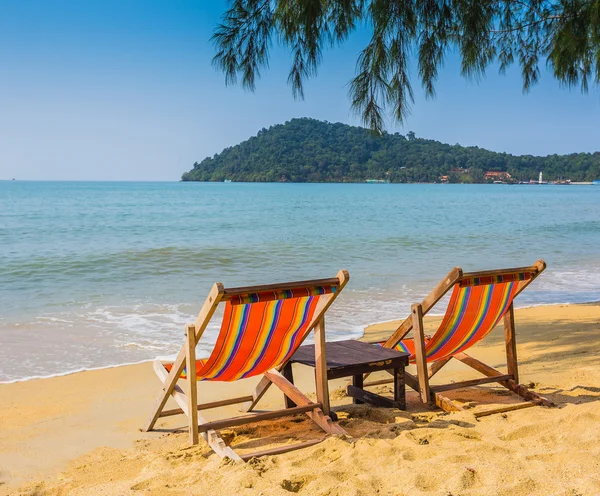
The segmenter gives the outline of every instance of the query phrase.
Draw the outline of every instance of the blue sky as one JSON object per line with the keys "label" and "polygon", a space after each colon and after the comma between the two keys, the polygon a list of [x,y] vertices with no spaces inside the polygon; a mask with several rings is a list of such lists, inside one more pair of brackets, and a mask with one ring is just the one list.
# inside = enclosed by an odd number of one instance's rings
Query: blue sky
{"label": "blue sky", "polygon": [[[270,70],[264,72],[255,93],[224,85],[224,77],[210,65],[214,50],[208,39],[226,8],[226,1],[185,0],[0,0],[0,179],[81,180],[177,180],[193,164],[255,134],[260,129],[298,116],[359,125],[350,109],[346,85],[354,74],[356,57],[365,41],[365,33],[356,34],[344,46],[326,51],[318,77],[306,84],[306,101],[294,101],[287,80],[290,59],[285,48],[273,48]],[[437,98],[427,101],[418,89],[411,115],[403,126],[390,126],[389,131],[415,132],[417,136],[519,154],[544,155],[554,153],[591,152],[600,150],[600,93],[596,87],[585,96],[578,90],[565,90],[547,72],[529,94],[523,95],[518,67],[501,76],[492,69],[480,83],[467,81],[459,75],[458,60],[450,56],[437,83]]]}

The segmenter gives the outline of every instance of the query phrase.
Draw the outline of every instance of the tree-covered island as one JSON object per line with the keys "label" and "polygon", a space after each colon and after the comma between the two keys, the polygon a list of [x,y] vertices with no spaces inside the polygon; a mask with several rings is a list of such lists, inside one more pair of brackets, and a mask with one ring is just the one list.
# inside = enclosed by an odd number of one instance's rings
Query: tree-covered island
{"label": "tree-covered island", "polygon": [[330,123],[307,118],[298,118],[260,131],[254,137],[194,164],[193,169],[183,174],[182,181],[311,182],[364,182],[369,179],[388,180],[393,183],[426,182],[485,183],[499,179],[488,172],[507,172],[499,177],[505,182],[536,181],[541,170],[545,180],[591,181],[600,178],[600,152],[563,155],[551,155],[543,157],[527,155],[518,156],[490,151],[477,147],[444,144],[433,140],[418,138],[410,131],[406,135],[385,133],[378,137],[366,129],[339,123]]}

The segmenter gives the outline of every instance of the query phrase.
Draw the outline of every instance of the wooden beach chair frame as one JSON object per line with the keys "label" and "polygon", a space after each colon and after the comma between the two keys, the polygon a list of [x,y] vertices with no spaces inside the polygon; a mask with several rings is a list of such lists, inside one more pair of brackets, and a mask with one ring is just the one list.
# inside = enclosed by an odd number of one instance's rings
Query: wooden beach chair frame
{"label": "wooden beach chair frame", "polygon": [[[340,270],[335,278],[321,279],[226,289],[221,283],[215,283],[202,307],[194,324],[186,325],[186,340],[168,373],[160,359],[154,361],[154,369],[162,383],[162,388],[144,430],[151,431],[159,418],[183,413],[188,417],[190,444],[198,444],[200,434],[220,457],[228,457],[236,461],[246,461],[253,457],[283,453],[316,444],[324,439],[317,439],[247,454],[239,455],[225,443],[217,430],[224,428],[304,413],[328,434],[345,434],[344,430],[329,418],[330,406],[326,370],[325,335],[325,313],[348,281],[350,276],[346,270]],[[301,341],[305,339],[314,330],[315,338],[317,402],[313,402],[286,378],[281,373],[287,362],[282,363],[264,373],[256,388],[250,395],[199,404],[197,386],[196,375],[196,347],[219,304],[237,297],[246,297],[253,294],[274,291],[290,291],[322,286],[334,286],[336,291],[320,296],[312,318]],[[248,415],[209,422],[198,413],[203,410],[244,403],[244,411],[251,411],[271,384],[275,384],[297,407]],[[173,397],[179,408],[168,410],[164,409],[169,397]],[[187,374],[186,385],[183,389],[178,382],[185,368]]]}
{"label": "wooden beach chair frame", "polygon": [[[474,358],[463,351],[448,357],[432,362],[428,369],[425,350],[426,338],[424,332],[423,317],[457,284],[466,279],[491,277],[522,273],[531,273],[530,279],[519,281],[513,300],[546,269],[546,263],[539,259],[533,266],[463,273],[460,267],[453,268],[422,302],[411,305],[411,313],[384,343],[384,347],[393,348],[413,330],[417,376],[405,372],[406,384],[418,392],[422,402],[434,404],[446,411],[464,410],[461,406],[441,394],[442,392],[488,383],[497,383],[523,398],[526,402],[477,413],[476,417],[538,405],[555,406],[551,401],[531,391],[519,382],[513,301],[503,317],[507,366],[506,374]],[[482,374],[483,378],[464,381],[441,385],[429,385],[431,378],[443,368],[453,357]],[[385,379],[364,384],[371,386],[392,382]]]}

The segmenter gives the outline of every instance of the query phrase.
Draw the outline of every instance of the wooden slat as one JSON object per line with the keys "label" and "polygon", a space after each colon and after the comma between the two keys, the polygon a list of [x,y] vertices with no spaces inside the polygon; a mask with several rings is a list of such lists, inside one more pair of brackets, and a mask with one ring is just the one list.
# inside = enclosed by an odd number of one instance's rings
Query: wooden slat
{"label": "wooden slat", "polygon": [[199,432],[205,432],[209,430],[215,430],[258,422],[286,416],[293,416],[299,414],[308,412],[322,407],[322,403],[314,403],[314,404],[261,413],[225,419],[207,422],[199,426]]}
{"label": "wooden slat", "polygon": [[188,416],[190,443],[195,446],[199,441],[198,420],[197,397],[196,366],[196,351],[195,329],[194,325],[186,325],[186,349],[187,379],[188,392],[187,397],[188,403]]}
{"label": "wooden slat", "polygon": [[438,393],[432,393],[434,402],[438,407],[447,412],[459,411],[463,411],[465,409],[459,405],[448,398]]}
{"label": "wooden slat", "polygon": [[425,349],[425,342],[423,324],[423,310],[420,304],[414,304],[411,308],[413,322],[415,349],[415,358],[417,369],[417,374],[419,385],[419,391],[422,403],[427,403],[429,400],[429,388],[427,367]]}
{"label": "wooden slat", "polygon": [[518,370],[516,339],[514,316],[514,310],[512,302],[504,318],[505,344],[506,348],[507,364],[507,372],[511,375],[515,382],[519,383]]}
{"label": "wooden slat", "polygon": [[273,384],[277,386],[278,388],[298,405],[301,406],[311,405],[315,404],[308,399],[296,386],[291,383],[278,371],[272,369],[264,374],[267,375]]}
{"label": "wooden slat", "polygon": [[263,456],[276,455],[285,453],[304,448],[309,447],[321,443],[325,438],[320,439],[316,439],[294,444],[291,444],[278,447],[255,452],[245,454],[241,455],[242,461],[247,461],[253,458],[258,458]]}
{"label": "wooden slat", "polygon": [[504,374],[490,366],[470,356],[463,352],[462,352],[455,355],[454,356],[456,359],[485,375],[489,377],[499,376],[503,376]]}
{"label": "wooden slat", "polygon": [[541,271],[537,261],[535,265],[523,267],[510,268],[498,269],[479,271],[464,273],[462,279],[477,277],[484,277],[500,275],[513,274],[525,272],[531,272],[533,275]]}
{"label": "wooden slat", "polygon": [[224,293],[223,302],[237,296],[244,296],[250,294],[261,292],[291,290],[298,289],[313,288],[321,286],[339,286],[340,280],[336,277],[332,278],[328,278],[289,282],[250,286],[243,287],[227,288],[224,289]]}
{"label": "wooden slat", "polygon": [[488,384],[488,383],[504,381],[509,379],[513,379],[511,375],[500,375],[502,376],[486,377],[477,379],[469,380],[441,385],[433,386],[429,387],[435,392],[440,392],[470,387],[482,384]]}
{"label": "wooden slat", "polygon": [[222,400],[207,403],[199,404],[198,406],[198,410],[204,410],[222,407],[225,406],[242,403],[249,400],[253,397],[250,395],[244,396]]}
{"label": "wooden slat", "polygon": [[[294,401],[297,405],[302,406],[313,404],[301,391],[283,377],[280,372],[273,369],[265,373],[265,376],[269,378],[280,390]],[[332,421],[330,417],[325,415],[321,409],[317,409],[305,413],[326,432],[333,434],[346,434],[346,431]]]}
{"label": "wooden slat", "polygon": [[[383,370],[404,367],[408,365],[409,354],[356,340],[344,340],[342,341],[330,342],[326,343],[326,371],[328,380],[340,378]],[[298,348],[289,361],[315,367],[316,363],[315,355],[316,345],[308,345]]]}
{"label": "wooden slat", "polygon": [[175,408],[175,409],[164,410],[160,413],[159,418],[161,418],[178,415],[183,414],[184,414],[183,410],[179,408]]}
{"label": "wooden slat", "polygon": [[[245,396],[223,400],[200,404],[197,405],[197,409],[198,411],[216,408],[245,402],[253,400],[251,395]],[[167,410],[163,410],[160,415],[160,417],[164,417],[182,414],[183,412],[182,410],[177,408],[178,409]]]}
{"label": "wooden slat", "polygon": [[495,414],[518,410],[528,408],[541,405],[536,401],[528,402],[518,403],[497,408],[482,411],[478,412],[474,412],[474,417],[479,418]]}
{"label": "wooden slat", "polygon": [[346,377],[360,373],[363,374],[392,369],[407,365],[408,357],[399,357],[394,359],[388,359],[384,361],[374,362],[370,364],[361,364],[353,366],[342,367],[328,370],[328,376],[329,380]]}
{"label": "wooden slat", "polygon": [[[408,360],[409,354],[392,349],[385,348],[361,341],[350,339],[348,340],[327,342],[327,367],[330,371],[336,369],[348,366],[352,367],[364,365],[370,366],[377,362],[382,362],[386,360],[393,360],[404,357]],[[316,366],[315,353],[315,345],[306,345],[297,349],[290,361],[294,363],[300,363],[305,365],[314,367]]]}

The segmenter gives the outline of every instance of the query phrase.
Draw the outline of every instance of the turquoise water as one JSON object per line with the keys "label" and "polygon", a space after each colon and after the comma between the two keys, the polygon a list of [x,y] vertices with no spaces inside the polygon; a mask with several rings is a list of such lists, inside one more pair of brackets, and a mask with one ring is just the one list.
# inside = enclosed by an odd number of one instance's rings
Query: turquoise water
{"label": "turquoise water", "polygon": [[[413,185],[314,184],[27,182],[0,181],[0,381],[134,362],[176,352],[182,343],[184,324],[192,320],[215,280],[231,286],[333,276],[341,268],[349,269],[352,279],[330,312],[327,326],[329,339],[360,335],[365,324],[407,316],[411,304],[421,298],[455,265],[471,270],[530,264],[543,257],[550,267],[518,300],[519,305],[600,300],[600,186]],[[200,352],[207,353],[215,339],[218,323],[210,326]]]}

